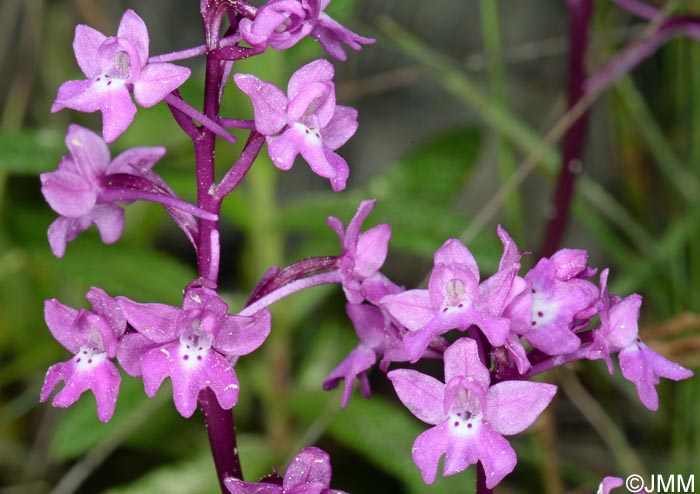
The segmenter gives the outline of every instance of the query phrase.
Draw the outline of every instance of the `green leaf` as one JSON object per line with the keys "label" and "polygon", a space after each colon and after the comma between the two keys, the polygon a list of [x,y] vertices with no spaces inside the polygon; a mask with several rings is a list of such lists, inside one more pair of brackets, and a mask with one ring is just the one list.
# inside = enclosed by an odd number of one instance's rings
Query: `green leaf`
{"label": "green leaf", "polygon": [[376,191],[379,195],[384,190],[389,198],[402,199],[402,202],[419,201],[434,204],[445,204],[451,201],[467,180],[477,156],[480,146],[479,133],[472,128],[457,128],[432,138],[414,152],[397,162],[385,173],[371,181],[368,187],[369,191]]}
{"label": "green leaf", "polygon": [[0,134],[0,172],[7,172],[20,174],[35,175],[39,173],[54,170],[57,166],[61,156],[67,152],[64,143],[63,135],[53,129],[38,129],[26,130],[13,131],[5,130]]}
{"label": "green leaf", "polygon": [[68,245],[65,257],[61,259],[55,259],[45,245],[31,244],[30,252],[38,269],[43,269],[57,280],[68,280],[85,291],[91,286],[99,286],[113,296],[122,294],[139,301],[162,302],[180,306],[182,290],[195,276],[193,270],[167,254],[121,244],[106,247],[95,238],[80,238]]}

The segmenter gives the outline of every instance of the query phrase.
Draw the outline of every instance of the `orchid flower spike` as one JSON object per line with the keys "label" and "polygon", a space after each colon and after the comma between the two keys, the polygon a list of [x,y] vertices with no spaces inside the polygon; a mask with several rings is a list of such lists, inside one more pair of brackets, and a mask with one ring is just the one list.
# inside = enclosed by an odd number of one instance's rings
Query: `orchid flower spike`
{"label": "orchid flower spike", "polygon": [[86,112],[102,111],[103,135],[106,142],[112,142],[126,130],[133,120],[136,113],[136,107],[131,99],[130,92],[134,93],[135,102],[144,107],[152,107],[185,82],[190,76],[190,69],[167,63],[149,63],[149,37],[145,23],[133,10],[127,10],[121,19],[116,37],[108,37],[86,25],[77,25],[73,46],[78,65],[88,79],[68,81],[61,85],[50,111],[55,112],[65,108]]}

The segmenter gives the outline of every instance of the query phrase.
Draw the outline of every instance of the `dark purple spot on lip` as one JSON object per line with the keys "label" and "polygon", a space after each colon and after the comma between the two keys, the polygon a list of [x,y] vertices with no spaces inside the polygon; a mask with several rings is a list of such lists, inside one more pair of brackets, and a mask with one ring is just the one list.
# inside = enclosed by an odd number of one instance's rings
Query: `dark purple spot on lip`
{"label": "dark purple spot on lip", "polygon": [[532,321],[531,323],[533,327],[534,326],[537,324],[536,321]]}
{"label": "dark purple spot on lip", "polygon": [[88,364],[91,364],[92,363],[92,359],[89,359],[88,362]]}
{"label": "dark purple spot on lip", "polygon": [[111,80],[107,82],[108,87],[110,84],[111,86],[112,81]]}
{"label": "dark purple spot on lip", "polygon": [[197,358],[198,361],[201,361],[202,360],[202,356],[200,355],[198,355]]}
{"label": "dark purple spot on lip", "polygon": [[183,358],[183,360],[187,360],[189,359],[189,355],[184,355]]}
{"label": "dark purple spot on lip", "polygon": [[191,348],[190,345],[186,345],[186,348],[189,349]]}
{"label": "dark purple spot on lip", "polygon": [[201,351],[203,350],[203,347],[198,347],[198,350]]}
{"label": "dark purple spot on lip", "polygon": [[538,314],[537,312],[538,317],[542,318],[543,317],[543,313],[542,311],[538,311]]}
{"label": "dark purple spot on lip", "polygon": [[75,361],[79,363],[80,361],[81,363],[81,358],[79,358]]}
{"label": "dark purple spot on lip", "polygon": [[455,421],[454,424],[455,427],[458,427],[459,426],[459,422],[457,421]]}
{"label": "dark purple spot on lip", "polygon": [[458,304],[459,309],[460,308],[463,308],[464,304],[462,303]]}
{"label": "dark purple spot on lip", "polygon": [[310,134],[310,130],[307,128],[306,130],[305,128],[305,133],[308,134]]}
{"label": "dark purple spot on lip", "polygon": [[467,426],[468,428],[472,428],[472,424],[470,423],[468,423]]}
{"label": "dark purple spot on lip", "polygon": [[445,312],[447,312],[448,308],[446,307],[442,309],[443,314]]}
{"label": "dark purple spot on lip", "polygon": [[82,353],[86,355],[87,355],[87,351],[84,350]]}

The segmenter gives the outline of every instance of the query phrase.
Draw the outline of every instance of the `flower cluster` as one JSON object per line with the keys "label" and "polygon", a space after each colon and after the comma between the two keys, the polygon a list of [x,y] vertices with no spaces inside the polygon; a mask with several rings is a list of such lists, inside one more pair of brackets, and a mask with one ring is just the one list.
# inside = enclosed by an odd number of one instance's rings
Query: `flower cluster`
{"label": "flower cluster", "polygon": [[[396,369],[387,373],[400,399],[417,418],[434,426],[414,441],[413,458],[427,483],[433,483],[441,456],[445,455],[444,475],[452,475],[479,461],[484,469],[488,489],[500,482],[516,465],[515,453],[502,436],[519,433],[530,426],[555,395],[555,386],[527,381],[534,375],[575,360],[605,359],[612,373],[611,355],[617,352],[623,377],[635,384],[642,404],[654,411],[659,406],[655,387],[661,377],[678,380],[692,376],[692,372],[662,357],[643,343],[637,334],[641,296],[636,294],[623,298],[607,293],[608,269],[600,273],[600,288],[591,281],[598,271],[589,267],[586,251],[565,248],[543,259],[521,277],[520,253],[513,239],[500,226],[497,233],[504,247],[497,272],[482,281],[478,264],[469,250],[458,239],[449,239],[436,251],[427,289],[402,289],[378,272],[385,259],[390,235],[389,225],[380,225],[360,234],[361,225],[375,203],[364,201],[346,231],[335,217],[328,222],[338,232],[344,249],[338,264],[348,302],[347,311],[361,341],[328,377],[323,386],[329,390],[345,380],[343,406],[347,405],[355,377],[364,396],[370,395],[367,373],[381,356],[381,370],[386,371],[392,362],[416,362],[424,357],[444,359],[444,382],[410,369]],[[467,334],[450,344],[443,336],[451,331]]]}
{"label": "flower cluster", "polygon": [[228,316],[228,306],[211,288],[191,287],[185,293],[182,308],[159,304],[139,304],[125,297],[112,298],[99,288],[92,288],[86,297],[93,303],[93,311],[71,309],[52,299],[46,302],[45,312],[47,324],[55,338],[76,356],[71,361],[53,366],[48,371],[41,397],[44,402],[62,379],[67,384],[52,401],[55,406],[65,407],[74,403],[83,392],[90,389],[96,397],[99,419],[108,421],[114,411],[121,378],[111,359],[116,358],[125,372],[134,377],[142,377],[146,394],[153,398],[166,377],[172,380],[174,405],[182,416],[189,417],[194,413],[199,392],[207,388],[213,390],[222,409],[230,409],[237,403],[239,383],[233,367],[238,358],[253,351],[263,343],[270,331],[270,314],[265,310],[250,317]]}

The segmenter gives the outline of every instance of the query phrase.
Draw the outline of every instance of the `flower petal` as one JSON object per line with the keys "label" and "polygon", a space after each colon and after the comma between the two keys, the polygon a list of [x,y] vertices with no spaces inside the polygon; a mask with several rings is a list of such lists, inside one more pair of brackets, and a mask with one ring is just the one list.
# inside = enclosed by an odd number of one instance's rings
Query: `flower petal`
{"label": "flower petal", "polygon": [[78,315],[78,311],[61,303],[55,299],[45,300],[44,307],[44,317],[49,330],[54,338],[65,348],[74,354],[78,352],[80,348],[86,342],[85,335],[75,330],[75,321]]}
{"label": "flower petal", "polygon": [[228,316],[225,317],[218,334],[214,343],[214,347],[226,355],[231,357],[235,357],[248,354],[260,347],[271,331],[271,316],[269,310],[263,310],[250,317]]}
{"label": "flower petal", "polygon": [[483,425],[479,430],[476,442],[479,460],[482,463],[486,477],[485,482],[487,488],[492,489],[507,475],[513,471],[517,462],[517,458],[515,452],[507,440],[497,433],[491,430],[487,425]]}
{"label": "flower petal", "polygon": [[386,296],[381,299],[381,305],[387,309],[391,315],[397,319],[401,324],[411,331],[415,331],[424,327],[433,319],[435,311],[432,307],[428,290],[413,289],[394,295],[390,295]]}
{"label": "flower petal", "polygon": [[140,333],[151,340],[157,343],[166,343],[174,340],[178,338],[180,334],[178,329],[176,323],[182,311],[181,309],[167,305],[154,303],[144,304],[135,302],[123,296],[116,297],[122,311],[130,325]]}
{"label": "flower petal", "polygon": [[422,478],[426,484],[432,484],[435,480],[437,473],[438,465],[440,458],[446,451],[451,437],[444,423],[435,427],[429,429],[420,434],[413,443],[412,452],[412,457],[414,462],[421,472]]}
{"label": "flower petal", "polygon": [[399,398],[412,414],[424,422],[434,425],[438,424],[447,419],[443,406],[444,390],[444,384],[432,377],[410,369],[399,369],[388,372],[387,376],[392,382]]}
{"label": "flower petal", "polygon": [[252,75],[246,74],[235,74],[234,79],[235,83],[243,92],[249,96],[253,105],[255,118],[256,130],[265,136],[269,136],[277,133],[286,125],[287,121],[286,111],[287,107],[287,98],[281,90],[271,83],[265,82]]}
{"label": "flower petal", "polygon": [[184,83],[189,77],[191,73],[190,69],[169,63],[149,63],[143,67],[134,84],[134,97],[137,103],[144,107],[151,107],[162,101],[165,97]]}
{"label": "flower petal", "polygon": [[141,67],[147,63],[149,51],[149,37],[146,25],[142,18],[136,14],[133,10],[127,9],[121,18],[117,33],[118,37],[126,39],[136,47],[140,60]]}
{"label": "flower petal", "polygon": [[91,222],[95,224],[100,233],[101,240],[106,244],[111,244],[117,241],[120,237],[123,231],[124,225],[124,213],[123,209],[113,204],[97,204],[87,216]]}
{"label": "flower petal", "polygon": [[445,382],[448,383],[454,378],[461,377],[466,377],[474,381],[484,389],[487,389],[490,383],[490,375],[488,370],[480,360],[478,348],[475,340],[468,338],[461,338],[453,343],[444,353],[444,368]]}
{"label": "flower petal", "polygon": [[521,432],[530,426],[553,399],[557,389],[555,385],[544,383],[525,381],[503,381],[489,388],[487,395],[486,420],[494,431],[503,435],[512,435]]}
{"label": "flower petal", "polygon": [[97,53],[100,46],[107,38],[104,34],[86,25],[78,25],[75,31],[75,35],[73,43],[73,48],[78,65],[87,78],[92,78],[100,74],[102,68],[100,65]]}
{"label": "flower petal", "polygon": [[42,173],[40,176],[42,186],[41,191],[50,207],[60,215],[71,218],[76,218],[84,215],[90,211],[96,203],[98,191],[94,184],[79,175],[65,171],[59,170],[54,172]]}
{"label": "flower petal", "polygon": [[307,85],[318,82],[332,82],[334,75],[334,68],[332,64],[326,60],[322,59],[318,59],[303,66],[292,75],[288,83],[288,96],[290,101],[294,100],[301,92],[305,90]]}

